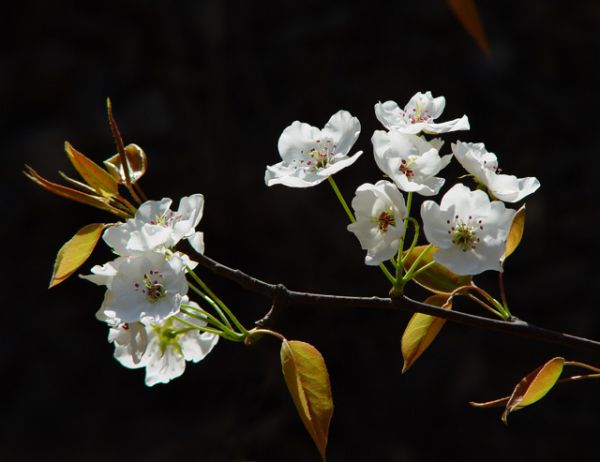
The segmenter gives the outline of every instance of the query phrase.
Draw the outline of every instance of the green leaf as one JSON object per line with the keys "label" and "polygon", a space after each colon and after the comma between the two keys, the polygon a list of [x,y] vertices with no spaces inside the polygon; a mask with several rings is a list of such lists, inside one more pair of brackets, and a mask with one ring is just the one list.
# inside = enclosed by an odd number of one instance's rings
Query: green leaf
{"label": "green leaf", "polygon": [[512,412],[521,409],[538,401],[546,395],[554,386],[562,373],[565,361],[563,357],[555,357],[536,369],[521,380],[514,388],[512,394],[508,397],[501,398],[496,400],[482,403],[472,402],[470,404],[475,407],[493,407],[506,406],[502,416],[502,420],[506,425],[508,416]]}
{"label": "green leaf", "polygon": [[[433,265],[412,279],[426,289],[437,294],[448,294],[459,287],[472,284],[472,276],[461,276],[454,273],[437,263],[434,263]],[[423,245],[421,246],[416,246],[408,257],[404,262],[405,269],[408,270],[416,259],[428,246]],[[418,266],[419,269],[433,261],[433,255],[438,249],[434,247],[430,252],[423,257]],[[406,251],[404,254],[406,258]]]}
{"label": "green leaf", "polygon": [[523,235],[526,215],[525,208],[524,204],[515,214],[513,218],[510,230],[507,238],[505,251],[503,255],[500,260],[503,265],[505,260],[505,259],[513,253],[516,249],[520,243]]}
{"label": "green leaf", "polygon": [[[402,373],[406,372],[430,345],[436,337],[447,320],[420,313],[415,313],[411,318],[404,331],[401,342],[401,346],[404,362]],[[452,303],[446,295],[434,295],[427,298],[424,302],[429,304],[442,307],[448,309],[452,309]]]}
{"label": "green leaf", "polygon": [[454,14],[464,28],[474,40],[478,46],[486,55],[490,55],[490,50],[484,30],[482,22],[479,15],[477,7],[474,0],[448,0],[449,5]]}
{"label": "green leaf", "polygon": [[65,150],[72,164],[87,184],[95,190],[100,196],[109,198],[118,195],[118,185],[114,178],[109,173],[83,154],[75,149],[67,142],[65,142]]}
{"label": "green leaf", "polygon": [[94,223],[85,226],[78,231],[73,237],[62,246],[57,255],[49,287],[52,288],[65,280],[73,274],[87,259],[91,254],[97,243],[101,235],[105,225],[101,223]]}
{"label": "green leaf", "polygon": [[[145,173],[147,169],[147,157],[144,151],[136,144],[130,144],[125,147],[125,154],[126,154],[129,167],[130,179],[131,183],[137,182]],[[118,153],[104,161],[104,165],[114,179],[121,184],[125,184],[126,180],[125,175],[121,161],[121,157]]]}
{"label": "green leaf", "polygon": [[280,353],[283,373],[288,389],[302,421],[317,447],[324,461],[328,437],[329,426],[333,411],[333,403],[328,373],[323,357],[312,345],[304,342],[283,340]]}

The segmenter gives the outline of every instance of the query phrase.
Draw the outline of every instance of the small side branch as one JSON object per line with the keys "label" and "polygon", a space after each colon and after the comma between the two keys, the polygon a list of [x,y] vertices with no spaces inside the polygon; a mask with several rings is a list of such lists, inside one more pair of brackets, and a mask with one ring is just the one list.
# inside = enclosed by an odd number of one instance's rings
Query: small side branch
{"label": "small side branch", "polygon": [[454,310],[447,310],[443,308],[417,301],[405,296],[395,299],[376,297],[361,297],[312,293],[291,290],[282,284],[271,284],[251,276],[237,269],[230,268],[204,255],[199,255],[198,260],[200,264],[215,274],[221,276],[234,282],[246,289],[264,296],[273,300],[273,305],[270,311],[259,323],[267,320],[273,312],[275,307],[281,307],[289,305],[314,305],[334,307],[339,309],[354,308],[380,309],[387,310],[400,310],[423,313],[445,319],[449,321],[478,328],[500,332],[523,337],[547,343],[557,344],[575,349],[595,352],[600,354],[600,342],[582,337],[548,329],[534,325],[513,317],[506,321],[484,317]]}

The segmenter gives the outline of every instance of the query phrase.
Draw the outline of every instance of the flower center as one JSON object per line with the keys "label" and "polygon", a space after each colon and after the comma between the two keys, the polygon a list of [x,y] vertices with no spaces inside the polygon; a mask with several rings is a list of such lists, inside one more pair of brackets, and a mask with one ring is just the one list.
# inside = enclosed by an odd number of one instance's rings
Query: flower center
{"label": "flower center", "polygon": [[172,227],[178,222],[182,219],[182,214],[178,213],[168,210],[162,215],[157,215],[152,221],[151,219],[149,223],[154,225],[158,225],[164,227]]}
{"label": "flower center", "polygon": [[[480,241],[480,239],[477,235],[476,230],[477,227],[483,231],[482,220],[478,220],[476,224],[473,221],[472,216],[469,216],[467,222],[460,219],[457,214],[454,218],[454,223],[447,232],[452,235],[452,243],[458,246],[464,252],[475,249]],[[448,219],[447,224],[452,223]]]}
{"label": "flower center", "polygon": [[487,160],[483,160],[483,167],[488,169],[497,174],[501,174],[502,170],[499,166],[497,161],[495,162],[492,161],[488,162]]}
{"label": "flower center", "polygon": [[315,172],[331,165],[335,163],[335,150],[337,149],[337,145],[333,143],[331,139],[327,139],[321,140],[319,139],[315,141],[318,147],[311,148],[308,152],[301,150],[300,153],[301,157],[291,161],[293,168],[303,173],[307,173],[308,171]]}
{"label": "flower center", "polygon": [[389,226],[395,226],[396,222],[395,218],[392,213],[386,211],[382,211],[376,220],[379,230],[384,233],[388,231]]}
{"label": "flower center", "polygon": [[183,354],[179,343],[179,339],[183,332],[175,328],[172,323],[171,320],[167,320],[163,325],[152,325],[152,328],[158,338],[158,342],[161,354],[164,354],[166,350],[169,346],[173,348],[181,355]]}
{"label": "flower center", "polygon": [[137,282],[134,284],[135,292],[140,290],[146,295],[146,299],[151,303],[153,303],[164,297],[166,294],[165,286],[158,281],[163,278],[163,274],[160,272],[155,270],[151,270],[144,275],[142,286]]}
{"label": "flower center", "polygon": [[401,159],[401,164],[399,168],[400,172],[404,174],[408,179],[410,179],[415,175],[414,171],[411,167],[411,166],[414,162],[416,158],[417,157],[410,157],[408,161],[405,159]]}
{"label": "flower center", "polygon": [[407,118],[411,123],[426,122],[431,118],[430,110],[426,107],[425,107],[418,103],[414,103],[416,104],[411,108],[407,106],[404,112],[405,118]]}

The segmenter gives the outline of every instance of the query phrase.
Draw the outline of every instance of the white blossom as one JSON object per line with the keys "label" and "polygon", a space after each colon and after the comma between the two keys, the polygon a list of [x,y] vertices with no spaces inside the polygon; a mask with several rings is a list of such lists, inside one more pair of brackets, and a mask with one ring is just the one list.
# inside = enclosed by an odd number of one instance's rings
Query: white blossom
{"label": "white blossom", "polygon": [[495,154],[487,151],[483,143],[466,143],[458,141],[452,144],[452,150],[456,158],[467,171],[474,176],[477,181],[485,186],[494,197],[500,200],[513,203],[521,200],[528,195],[536,191],[541,185],[536,177],[518,178],[512,175],[502,174],[498,166],[498,161]]}
{"label": "white blossom", "polygon": [[332,175],[355,162],[363,152],[359,151],[353,156],[348,155],[359,135],[361,127],[358,119],[346,111],[340,110],[331,117],[323,129],[319,129],[308,124],[296,121],[283,130],[278,142],[278,148],[282,161],[277,164],[267,167],[265,174],[265,182],[267,186],[280,184],[291,187],[308,187],[317,185]]}
{"label": "white blossom", "polygon": [[91,275],[80,276],[99,285],[105,285],[107,289],[102,305],[97,315],[99,319],[109,321],[113,324],[130,323],[147,319],[158,322],[179,311],[180,305],[188,289],[185,274],[189,261],[186,257],[178,253],[167,255],[149,251],[140,254],[126,257],[121,257],[102,266],[93,266]]}
{"label": "white blossom", "polygon": [[348,225],[347,229],[356,235],[363,249],[368,251],[364,261],[368,265],[377,265],[393,257],[398,250],[403,231],[403,220],[407,214],[404,198],[401,193],[394,184],[382,179],[374,185],[366,183],[358,187],[355,196],[352,201],[352,206],[355,210],[356,222]]}
{"label": "white blossom", "polygon": [[451,153],[440,158],[439,151],[443,143],[440,139],[434,139],[429,142],[420,136],[405,134],[393,131],[388,132],[377,130],[372,137],[375,160],[379,168],[394,181],[399,188],[406,192],[415,192],[425,196],[431,196],[437,194],[444,183],[445,179],[434,176],[441,170],[446,167],[452,158]]}
{"label": "white blossom", "polygon": [[109,227],[103,234],[104,241],[119,255],[125,256],[150,250],[159,251],[173,247],[182,239],[187,239],[195,250],[200,253],[204,252],[203,233],[194,231],[202,216],[204,204],[204,198],[202,194],[195,194],[188,197],[183,197],[180,201],[178,210],[175,212],[170,209],[172,202],[171,198],[164,198],[159,201],[148,201],[141,205],[133,218],[120,225]]}
{"label": "white blossom", "polygon": [[434,98],[429,90],[425,93],[418,92],[412,97],[404,109],[401,109],[396,102],[390,100],[383,103],[379,102],[375,105],[375,114],[379,121],[389,130],[396,131],[408,134],[416,134],[422,131],[429,134],[436,134],[459,130],[469,130],[470,126],[466,114],[459,119],[441,123],[432,122],[442,114],[445,106],[445,97],[439,97]]}
{"label": "white blossom", "polygon": [[502,271],[500,259],[504,252],[507,237],[515,211],[511,209],[506,209],[504,203],[499,201],[490,201],[488,195],[480,190],[473,191],[461,184],[455,184],[442,198],[440,205],[430,200],[423,203],[421,208],[425,237],[439,249],[432,255],[437,262],[459,275],[475,275],[487,270]]}
{"label": "white blossom", "polygon": [[134,322],[132,323],[124,323],[110,327],[108,338],[109,342],[114,344],[115,347],[114,356],[122,365],[128,368],[139,368],[144,366],[142,360],[147,347],[148,337],[146,326],[141,322]]}
{"label": "white blossom", "polygon": [[[182,375],[185,369],[186,361],[198,362],[206,356],[218,342],[219,336],[215,334],[204,332],[188,327],[173,319],[162,325],[152,325],[148,331],[151,332],[146,352],[143,359],[146,369],[145,384],[151,386],[160,383],[167,383],[171,380]],[[201,324],[197,320],[193,320],[197,324]]]}
{"label": "white blossom", "polygon": [[[198,362],[204,358],[218,342],[219,336],[213,333],[201,332],[171,316],[161,322],[146,322],[124,323],[110,328],[108,341],[115,344],[115,358],[124,366],[132,369],[146,367],[145,384],[151,386],[160,383],[166,383],[184,373],[186,361]],[[206,322],[180,314],[179,316],[197,326],[204,327]],[[196,308],[200,308],[196,303],[184,297],[183,302]]]}

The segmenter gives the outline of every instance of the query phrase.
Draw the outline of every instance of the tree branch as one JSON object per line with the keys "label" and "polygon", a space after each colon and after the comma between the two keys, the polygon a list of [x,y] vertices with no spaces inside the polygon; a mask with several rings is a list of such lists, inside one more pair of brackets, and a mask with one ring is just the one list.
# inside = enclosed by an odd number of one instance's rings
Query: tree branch
{"label": "tree branch", "polygon": [[282,284],[271,284],[251,276],[237,269],[230,268],[204,255],[199,255],[197,258],[200,264],[214,273],[232,281],[244,288],[269,298],[273,301],[273,306],[267,315],[258,322],[262,324],[267,320],[277,306],[298,305],[313,305],[328,306],[340,308],[362,308],[392,310],[400,310],[423,313],[445,319],[449,321],[475,327],[514,335],[582,350],[600,353],[600,342],[593,340],[533,325],[514,317],[507,321],[484,317],[454,310],[449,310],[414,300],[406,296],[396,299],[376,297],[361,297],[310,293],[291,290]]}

